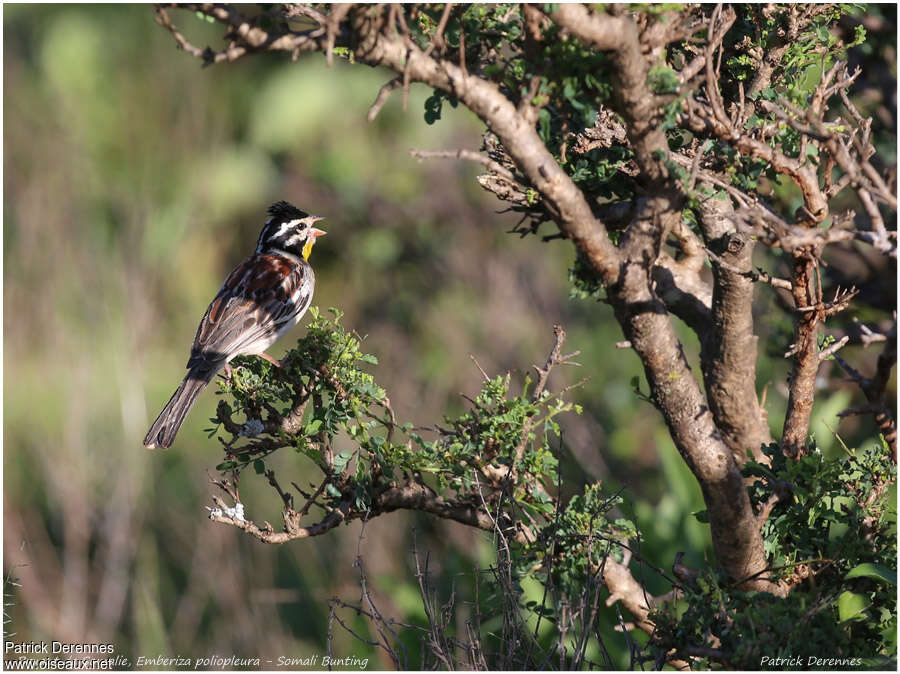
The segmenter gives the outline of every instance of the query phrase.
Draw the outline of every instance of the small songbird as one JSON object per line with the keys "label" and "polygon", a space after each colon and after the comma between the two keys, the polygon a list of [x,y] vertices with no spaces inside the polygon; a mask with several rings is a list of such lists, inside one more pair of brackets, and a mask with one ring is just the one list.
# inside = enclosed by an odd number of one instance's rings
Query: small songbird
{"label": "small songbird", "polygon": [[311,303],[314,289],[314,274],[308,259],[316,239],[327,232],[312,226],[323,217],[305,213],[284,200],[271,205],[254,254],[237,267],[228,277],[208,308],[198,327],[187,366],[188,373],[147,433],[143,443],[148,448],[169,447],[200,392],[224,366],[230,374],[229,362],[238,355],[258,355],[279,366],[279,362],[263,352],[297,324]]}

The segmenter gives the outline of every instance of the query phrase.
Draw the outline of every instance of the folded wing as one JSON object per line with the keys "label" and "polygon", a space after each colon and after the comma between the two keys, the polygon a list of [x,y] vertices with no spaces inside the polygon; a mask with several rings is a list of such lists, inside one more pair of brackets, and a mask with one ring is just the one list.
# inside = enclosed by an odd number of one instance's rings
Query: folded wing
{"label": "folded wing", "polygon": [[305,261],[273,254],[257,254],[248,259],[232,272],[208,308],[198,328],[187,367],[192,368],[205,363],[221,365],[238,355],[262,353],[285,331],[291,328],[310,303],[313,290],[313,276],[311,268]]}

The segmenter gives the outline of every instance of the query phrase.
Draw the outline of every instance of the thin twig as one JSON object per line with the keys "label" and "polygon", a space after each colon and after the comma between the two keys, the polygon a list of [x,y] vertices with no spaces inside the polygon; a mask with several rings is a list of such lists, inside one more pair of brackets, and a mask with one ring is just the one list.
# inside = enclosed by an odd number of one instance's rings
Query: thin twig
{"label": "thin twig", "polygon": [[382,108],[389,98],[392,92],[403,85],[403,78],[399,76],[392,79],[386,83],[380,88],[375,100],[372,104],[367,114],[367,120],[370,122],[374,121]]}
{"label": "thin twig", "polygon": [[453,150],[431,151],[416,149],[411,149],[409,154],[419,159],[440,158],[468,160],[479,164],[496,174],[515,183],[516,179],[513,173],[492,159],[475,151],[463,149]]}
{"label": "thin twig", "polygon": [[819,359],[821,363],[835,355],[836,352],[845,346],[849,342],[850,338],[847,334],[838,341],[832,344],[825,349],[819,352]]}

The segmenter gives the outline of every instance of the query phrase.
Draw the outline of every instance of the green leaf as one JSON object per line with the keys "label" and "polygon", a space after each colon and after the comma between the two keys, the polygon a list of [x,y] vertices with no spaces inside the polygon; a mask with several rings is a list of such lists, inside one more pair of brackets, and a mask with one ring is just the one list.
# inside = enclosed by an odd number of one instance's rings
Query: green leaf
{"label": "green leaf", "polygon": [[551,135],[551,131],[550,124],[551,120],[549,111],[545,108],[541,108],[538,114],[538,118],[540,130],[540,136],[545,142],[549,142]]}
{"label": "green leaf", "polygon": [[872,563],[862,563],[853,568],[846,574],[845,579],[865,577],[880,580],[893,586],[897,585],[897,576],[896,571],[881,565]]}
{"label": "green leaf", "polygon": [[253,463],[254,469],[256,473],[260,475],[264,474],[265,470],[265,462],[261,459],[256,459]]}
{"label": "green leaf", "polygon": [[424,105],[425,109],[424,118],[427,124],[432,125],[441,118],[442,108],[442,97],[440,93],[436,92],[426,100]]}
{"label": "green leaf", "polygon": [[838,609],[840,622],[844,622],[853,619],[862,618],[861,614],[871,603],[865,595],[855,593],[848,591],[844,591],[838,598]]}
{"label": "green leaf", "polygon": [[313,436],[319,433],[320,430],[323,423],[321,419],[312,419],[306,425],[305,431],[307,436]]}
{"label": "green leaf", "polygon": [[343,451],[334,457],[334,468],[337,473],[343,470],[343,469],[353,456],[355,452],[349,451]]}
{"label": "green leaf", "polygon": [[678,77],[674,71],[664,66],[654,66],[648,71],[647,80],[649,86],[655,93],[662,94],[673,93],[677,92],[679,85]]}

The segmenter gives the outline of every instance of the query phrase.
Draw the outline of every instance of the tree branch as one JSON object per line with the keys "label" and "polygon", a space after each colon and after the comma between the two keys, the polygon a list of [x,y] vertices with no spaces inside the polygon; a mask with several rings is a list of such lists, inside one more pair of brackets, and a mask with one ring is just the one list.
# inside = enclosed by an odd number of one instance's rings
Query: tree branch
{"label": "tree branch", "polygon": [[471,161],[480,164],[492,172],[512,182],[517,182],[514,174],[497,162],[486,156],[474,151],[465,149],[438,151],[429,151],[418,149],[411,149],[410,154],[418,159],[439,158],[455,159]]}
{"label": "tree branch", "polygon": [[815,392],[815,380],[819,365],[817,336],[819,323],[823,316],[821,311],[801,311],[819,303],[815,293],[818,289],[814,284],[815,259],[799,255],[794,258],[792,270],[792,292],[795,308],[795,322],[794,343],[792,347],[793,360],[787,412],[783,429],[782,442],[783,449],[791,456],[796,458],[806,453],[806,445]]}
{"label": "tree branch", "polygon": [[[767,567],[761,535],[732,451],[726,445],[688,363],[664,305],[651,288],[650,277],[651,264],[658,257],[662,240],[680,218],[682,195],[680,189],[670,183],[663,159],[668,156],[668,144],[655,113],[655,101],[646,85],[647,65],[643,58],[636,28],[629,18],[594,14],[581,5],[559,5],[550,17],[593,48],[614,51],[614,60],[621,85],[616,94],[638,165],[650,179],[652,194],[639,199],[636,217],[623,234],[619,247],[624,261],[615,283],[609,284],[610,301],[627,338],[640,357],[657,406],[662,413],[677,448],[700,483],[708,508],[715,550],[720,564],[732,578],[747,578]],[[774,584],[757,576],[746,587],[781,592]]]}
{"label": "tree branch", "polygon": [[611,558],[607,556],[603,563],[603,581],[611,593],[606,602],[607,606],[611,605],[617,601],[621,602],[633,617],[637,626],[651,636],[655,627],[649,616],[652,604],[646,590],[635,580],[627,566],[620,564]]}
{"label": "tree branch", "polygon": [[[332,509],[318,522],[304,526],[299,525],[302,514],[286,506],[283,512],[285,524],[283,531],[275,531],[269,526],[260,527],[252,521],[228,514],[234,510],[216,496],[212,497],[218,508],[210,511],[210,520],[232,526],[244,531],[262,542],[270,544],[283,544],[290,541],[322,535],[344,522],[362,519],[368,520],[384,514],[403,509],[424,512],[490,532],[496,530],[497,522],[479,505],[453,499],[445,499],[423,484],[409,482],[403,485],[388,488],[376,495],[370,510],[358,510],[348,501],[344,501],[337,507]],[[504,532],[511,539],[523,545],[531,540],[521,529]]]}
{"label": "tree branch", "polygon": [[701,208],[700,223],[708,246],[718,254],[713,259],[712,329],[701,342],[701,363],[707,396],[716,422],[738,465],[743,465],[749,450],[757,461],[767,460],[760,448],[771,441],[766,415],[760,407],[756,390],[756,375],[758,339],[754,333],[753,306],[752,256],[754,247],[753,238],[739,232],[733,218],[734,212],[731,201],[713,198],[705,201]]}
{"label": "tree branch", "polygon": [[627,135],[635,152],[635,160],[650,182],[657,182],[669,177],[664,161],[668,154],[668,143],[657,118],[657,99],[647,84],[648,65],[643,56],[637,27],[629,17],[600,14],[589,11],[582,3],[558,4],[550,15],[551,19],[588,46],[601,51],[612,51],[618,85],[614,90],[617,110],[625,118]]}
{"label": "tree branch", "polygon": [[605,279],[614,279],[618,268],[618,255],[602,223],[595,218],[583,194],[551,155],[533,126],[517,110],[515,105],[505,97],[495,84],[471,74],[449,61],[438,61],[410,41],[394,35],[386,35],[380,29],[379,17],[372,17],[368,11],[351,11],[351,21],[355,32],[362,37],[354,52],[358,60],[369,64],[386,66],[398,72],[408,72],[412,80],[425,83],[454,96],[481,118],[498,137],[521,172],[542,195],[560,228],[587,256],[595,270]]}
{"label": "tree branch", "polygon": [[835,360],[848,375],[859,385],[869,403],[865,408],[858,410],[852,409],[841,412],[839,416],[847,416],[852,413],[870,413],[874,415],[875,420],[891,451],[892,459],[896,465],[897,459],[897,432],[895,419],[886,401],[887,387],[891,374],[897,360],[896,339],[896,317],[894,324],[884,337],[885,345],[877,360],[875,373],[872,378],[866,378],[840,356],[834,355]]}

